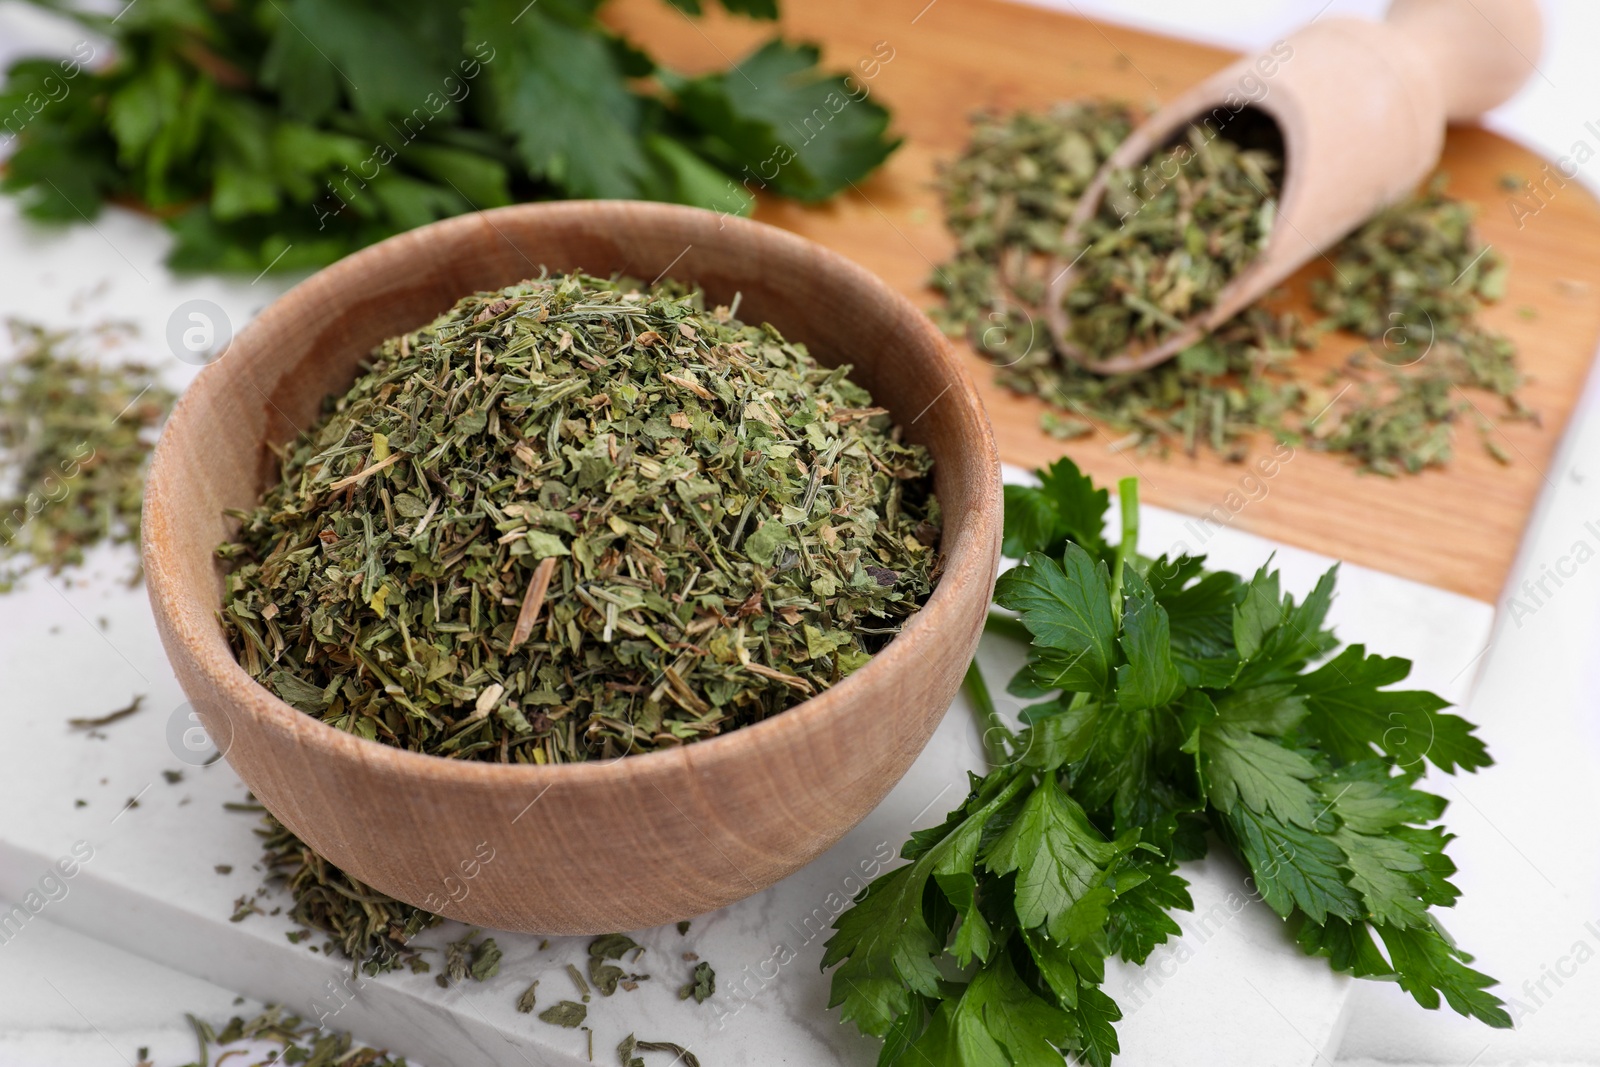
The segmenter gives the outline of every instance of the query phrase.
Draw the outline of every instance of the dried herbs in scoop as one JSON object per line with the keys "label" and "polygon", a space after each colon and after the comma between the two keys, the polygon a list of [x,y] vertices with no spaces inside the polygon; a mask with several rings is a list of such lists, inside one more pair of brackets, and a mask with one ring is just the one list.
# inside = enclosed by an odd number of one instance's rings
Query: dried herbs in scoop
{"label": "dried herbs in scoop", "polygon": [[[1269,234],[1275,175],[1270,155],[1197,133],[1111,184],[1105,204],[1074,246],[1064,240],[1075,208],[1097,170],[1134,127],[1133,111],[1111,101],[1083,100],[1043,112],[977,116],[967,150],[941,168],[941,195],[956,255],[936,269],[933,283],[946,300],[933,314],[949,333],[965,333],[976,350],[994,362],[1001,385],[1045,400],[1042,428],[1061,439],[1105,431],[1112,449],[1212,451],[1234,460],[1244,457],[1253,434],[1348,456],[1364,470],[1389,475],[1412,473],[1450,461],[1455,427],[1466,418],[1478,423],[1486,450],[1504,463],[1510,459],[1494,428],[1505,419],[1535,419],[1516,396],[1522,380],[1513,343],[1477,321],[1482,308],[1503,296],[1507,264],[1474,231],[1472,206],[1445,194],[1443,176],[1374,217],[1325,256],[1326,277],[1313,280],[1313,315],[1301,318],[1276,295],[1255,304],[1169,361],[1134,373],[1101,376],[1083,366],[1083,355],[1104,355],[1132,339],[1139,348],[1163,339],[1175,321],[1205,309]],[[1340,330],[1352,353],[1336,370],[1294,373],[1296,359],[1332,330]],[[1074,352],[1047,329],[1051,280],[1073,261],[1077,276],[1064,293]]]}
{"label": "dried herbs in scoop", "polygon": [[939,514],[926,450],[908,443],[845,367],[827,368],[769,327],[748,326],[672,283],[640,290],[619,282],[576,275],[547,277],[466,298],[428,327],[383,343],[346,395],[328,400],[321,420],[284,449],[281,477],[218,553],[233,562],[222,617],[245,670],[293,706],[361,737],[444,757],[547,764],[612,757],[698,740],[769,717],[846,676],[889,640],[928,595],[938,570]]}
{"label": "dried herbs in scoop", "polygon": [[1272,234],[1282,159],[1263,149],[1247,149],[1205,127],[1191,124],[1177,144],[1161,152],[1138,171],[1119,171],[1111,174],[1101,206],[1061,254],[1064,266],[1052,268],[1066,285],[1060,302],[1062,339],[1082,361],[1092,363],[1127,349],[1144,350],[1183,329],[1190,319],[1211,309],[1223,288],[1261,254]]}
{"label": "dried herbs in scoop", "polygon": [[[1058,346],[1046,326],[1045,306],[1051,281],[1062,264],[1075,261],[1083,278],[1064,298],[1081,305],[1106,296],[1117,275],[1136,270],[1146,281],[1134,301],[1170,301],[1183,292],[1191,306],[1199,298],[1192,289],[1160,290],[1160,278],[1170,282],[1170,261],[1154,267],[1148,254],[1151,236],[1136,245],[1141,255],[1101,266],[1095,248],[1068,247],[1063,240],[1077,203],[1103,162],[1134,128],[1134,111],[1119,103],[1091,99],[1060,105],[1048,111],[976,116],[966,152],[941,167],[940,182],[946,225],[957,242],[956,256],[936,269],[932,282],[946,300],[931,313],[948,333],[964,333],[977,351],[997,364],[996,379],[1008,389],[1040,396],[1052,409],[1041,416],[1045,432],[1062,439],[1091,434],[1098,422],[1117,438],[1116,447],[1209,448],[1231,456],[1242,454],[1253,431],[1281,426],[1284,413],[1302,403],[1304,390],[1274,372],[1312,340],[1296,320],[1256,305],[1171,361],[1137,373],[1107,376],[1092,372]],[[1097,354],[1109,354],[1101,345],[1149,328],[1112,293],[1102,320],[1090,312],[1073,318],[1078,344]],[[1177,205],[1177,185],[1146,184],[1149,200],[1129,220],[1148,232]],[[1116,200],[1112,200],[1089,231],[1116,226]],[[1104,343],[1089,334],[1096,329],[1110,330]],[[1232,160],[1239,154],[1231,144],[1221,151]],[[1168,234],[1183,234],[1168,217]]]}

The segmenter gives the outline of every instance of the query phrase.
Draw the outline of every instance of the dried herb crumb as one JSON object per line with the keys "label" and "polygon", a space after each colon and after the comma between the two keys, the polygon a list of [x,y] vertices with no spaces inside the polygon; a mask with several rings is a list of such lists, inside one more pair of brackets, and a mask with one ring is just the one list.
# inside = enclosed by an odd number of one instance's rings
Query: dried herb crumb
{"label": "dried herb crumb", "polygon": [[520,1013],[531,1013],[536,1005],[536,991],[539,984],[539,980],[534,980],[519,997],[516,1003],[516,1010]]}
{"label": "dried herb crumb", "polygon": [[[261,1013],[251,1019],[235,1016],[219,1027],[192,1015],[187,1016],[197,1040],[199,1054],[195,1064],[220,1064],[232,1058],[246,1056],[251,1051],[245,1047],[229,1049],[229,1045],[278,1045],[260,1063],[306,1064],[310,1067],[337,1064],[353,1067],[406,1067],[406,1060],[357,1043],[349,1034],[328,1030],[277,1005],[267,1005]],[[139,1049],[139,1067],[145,1067],[149,1050]],[[212,1048],[229,1050],[212,1059]],[[234,1005],[244,1003],[240,997]]]}
{"label": "dried herb crumb", "polygon": [[635,953],[634,962],[643,954],[643,948],[625,934],[615,933],[601,936],[593,940],[588,947],[588,974],[590,982],[604,996],[612,996],[620,982],[631,989],[640,981],[647,980],[649,976],[644,974],[629,974],[609,961],[614,961],[631,952]]}
{"label": "dried herb crumb", "polygon": [[692,1052],[683,1046],[671,1042],[643,1041],[637,1040],[633,1034],[629,1034],[619,1045],[617,1049],[622,1067],[646,1067],[646,1061],[641,1057],[636,1056],[635,1052],[652,1052],[671,1053],[674,1057],[670,1064],[663,1067],[675,1067],[680,1064],[684,1067],[700,1067],[700,1061]]}
{"label": "dried herb crumb", "polygon": [[693,970],[691,980],[679,990],[679,999],[693,998],[697,1004],[701,1004],[715,994],[715,972],[707,962],[701,962],[696,964]]}
{"label": "dried herb crumb", "polygon": [[539,1013],[538,1017],[541,1021],[566,1028],[576,1028],[587,1019],[588,1009],[585,1005],[571,1001],[562,1001]]}
{"label": "dried herb crumb", "polygon": [[106,726],[132,716],[141,710],[145,698],[142,693],[133,697],[129,704],[100,716],[91,718],[79,717],[67,719],[68,725],[75,729],[88,730]]}
{"label": "dried herb crumb", "polygon": [[434,979],[439,986],[445,987],[470,977],[476,981],[484,981],[498,974],[502,953],[492,936],[478,941],[483,931],[473,928],[457,940],[446,944],[444,970]]}

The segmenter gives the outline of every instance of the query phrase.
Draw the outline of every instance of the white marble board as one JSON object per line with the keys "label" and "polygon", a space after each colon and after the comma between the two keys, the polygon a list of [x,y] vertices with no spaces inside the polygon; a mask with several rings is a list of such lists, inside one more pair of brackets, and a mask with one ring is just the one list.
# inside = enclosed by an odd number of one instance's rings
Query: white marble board
{"label": "white marble board", "polygon": [[[94,556],[84,577],[34,578],[0,603],[0,719],[8,739],[0,758],[0,899],[18,900],[81,841],[94,851],[39,917],[222,987],[296,1008],[423,1063],[587,1064],[588,1034],[555,1028],[513,1010],[526,983],[538,977],[542,1004],[571,995],[563,965],[583,960],[584,940],[495,935],[506,954],[497,979],[440,989],[429,975],[391,975],[349,984],[347,965],[288,942],[282,915],[229,923],[232,901],[260,884],[252,819],[220,808],[245,790],[224,763],[203,770],[183,764],[169,734],[187,724],[185,703],[161,651],[142,590],[123,586],[128,556],[111,550]],[[686,1044],[710,1067],[756,1064],[872,1064],[877,1048],[827,1011],[827,979],[819,970],[825,921],[859,886],[860,868],[892,854],[913,827],[931,825],[961,794],[964,771],[982,762],[969,710],[960,699],[926,751],[885,802],[838,846],[792,878],[743,903],[696,920],[685,938],[669,927],[634,934],[649,950],[641,966],[658,976],[635,991],[591,1003],[595,1062],[614,1062],[616,1043],[627,1033]],[[1197,1067],[1308,1064],[1333,1055],[1349,984],[1295,950],[1265,906],[1242,902],[1241,870],[1215,859],[1187,869],[1198,905],[1183,941],[1158,951],[1144,970],[1114,966],[1107,987],[1129,1015],[1120,1028],[1127,1067],[1182,1061]],[[162,344],[171,310],[196,295],[219,303],[238,328],[282,285],[176,281],[158,263],[165,239],[148,221],[113,211],[95,224],[46,237],[15,217],[10,201],[0,201],[0,246],[26,251],[3,266],[5,311],[61,323],[73,303],[140,323],[154,358],[179,386],[193,372]],[[1490,606],[1371,571],[1346,567],[1332,618],[1346,637],[1417,661],[1416,683],[1464,699],[1493,620]],[[1141,548],[1153,554],[1181,542],[1211,552],[1215,563],[1248,572],[1275,554],[1289,588],[1304,593],[1328,560],[1147,508]],[[3,1004],[36,980],[24,954],[0,943],[0,1035],[26,1023]],[[684,951],[694,951],[717,968],[719,993],[702,1007],[680,1002],[674,991],[690,970]],[[93,738],[66,728],[65,719],[117,708],[143,693],[146,709]],[[998,684],[1014,665],[1014,650],[987,643],[983,657]],[[87,1023],[118,1008],[87,991],[72,1001]],[[424,937],[435,946],[460,933],[453,925]],[[168,785],[164,770],[184,770],[183,781]],[[12,940],[36,936],[26,925]]]}

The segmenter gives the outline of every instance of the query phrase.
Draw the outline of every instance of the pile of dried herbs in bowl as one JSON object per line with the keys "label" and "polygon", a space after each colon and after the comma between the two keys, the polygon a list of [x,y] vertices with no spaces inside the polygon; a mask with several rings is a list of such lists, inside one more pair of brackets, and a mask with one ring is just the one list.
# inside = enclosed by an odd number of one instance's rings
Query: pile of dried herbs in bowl
{"label": "pile of dried herbs in bowl", "polygon": [[[1061,440],[1108,430],[1115,448],[1193,454],[1203,449],[1240,461],[1260,436],[1344,455],[1361,469],[1392,476],[1442,465],[1451,459],[1457,425],[1476,424],[1486,451],[1502,462],[1509,459],[1491,434],[1497,420],[1535,419],[1516,396],[1523,381],[1512,342],[1477,322],[1478,312],[1505,292],[1506,261],[1474,234],[1472,207],[1445,194],[1443,177],[1376,216],[1324,256],[1327,275],[1314,283],[1309,307],[1295,311],[1282,293],[1252,306],[1166,362],[1135,373],[1098,375],[1082,360],[1160,341],[1183,319],[1203,310],[1269,237],[1281,160],[1197,127],[1138,172],[1109,183],[1106,203],[1070,244],[1066,238],[1075,207],[1102,164],[1134,128],[1134,110],[1113,102],[1087,99],[1040,113],[977,116],[968,149],[940,172],[945,221],[956,242],[955,257],[935,270],[931,283],[945,298],[934,318],[993,362],[1001,385],[1044,400],[1043,429]],[[1334,330],[1347,337],[1352,353],[1333,370],[1294,374],[1293,364]],[[1072,283],[1059,295],[1070,333],[1053,337],[1050,285],[1064,264],[1072,264]]]}
{"label": "pile of dried herbs in bowl", "polygon": [[925,449],[909,444],[845,366],[829,369],[770,327],[749,326],[671,281],[645,289],[580,275],[549,276],[466,298],[429,326],[383,343],[345,395],[328,399],[322,419],[282,450],[282,474],[218,553],[231,563],[222,618],[245,670],[292,706],[360,737],[440,757],[548,764],[621,756],[696,741],[768,718],[828,687],[865,663],[925,601],[938,574],[940,517]]}

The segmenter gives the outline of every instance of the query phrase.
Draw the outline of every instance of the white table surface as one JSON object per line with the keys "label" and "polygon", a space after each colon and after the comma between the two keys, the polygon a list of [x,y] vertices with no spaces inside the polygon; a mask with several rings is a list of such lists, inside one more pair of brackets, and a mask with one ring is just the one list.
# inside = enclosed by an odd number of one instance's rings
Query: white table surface
{"label": "white table surface", "polygon": [[[1521,1025],[1513,1033],[1494,1033],[1449,1014],[1423,1012],[1391,986],[1357,982],[1339,1062],[1450,1065],[1600,1063],[1600,832],[1592,815],[1600,796],[1592,770],[1600,751],[1600,566],[1581,566],[1546,598],[1519,593],[1531,614],[1503,601],[1499,628],[1476,665],[1479,683],[1467,714],[1481,724],[1500,765],[1442,790],[1453,802],[1447,821],[1460,838],[1453,847],[1464,901],[1448,918],[1452,933],[1477,953],[1480,967],[1499,977]],[[127,1010],[117,1017],[129,1040],[138,1019],[195,1008],[222,1014],[233,995],[42,923],[0,953],[0,1065],[104,1062],[104,1045],[88,1038],[34,978],[47,967]],[[1551,155],[1565,154],[1600,114],[1600,68],[1591,52],[1600,38],[1600,6],[1580,0],[1546,0],[1547,46],[1536,76],[1516,98],[1487,118],[1491,126]],[[1560,566],[1580,541],[1600,548],[1600,430],[1592,381],[1555,463],[1509,590]],[[1042,0],[1047,6],[1237,47],[1265,44],[1319,11],[1317,0],[1227,0],[1203,4],[1172,0]],[[56,278],[41,306],[34,256],[9,240],[0,261],[0,292],[27,295],[0,308],[48,319],[99,278],[72,285]],[[138,270],[110,253],[145,240],[137,225],[112,214],[91,229],[27,235],[20,244],[71,242],[109,278]],[[182,285],[181,293],[215,300],[241,319],[273,297],[278,286],[198,279]],[[0,59],[50,35],[37,18],[15,5],[0,2]],[[1325,11],[1375,14],[1382,0],[1334,0]],[[112,293],[137,306],[137,290],[114,286]],[[1593,162],[1580,180],[1600,188]],[[160,1040],[179,1042],[175,1027]]]}

